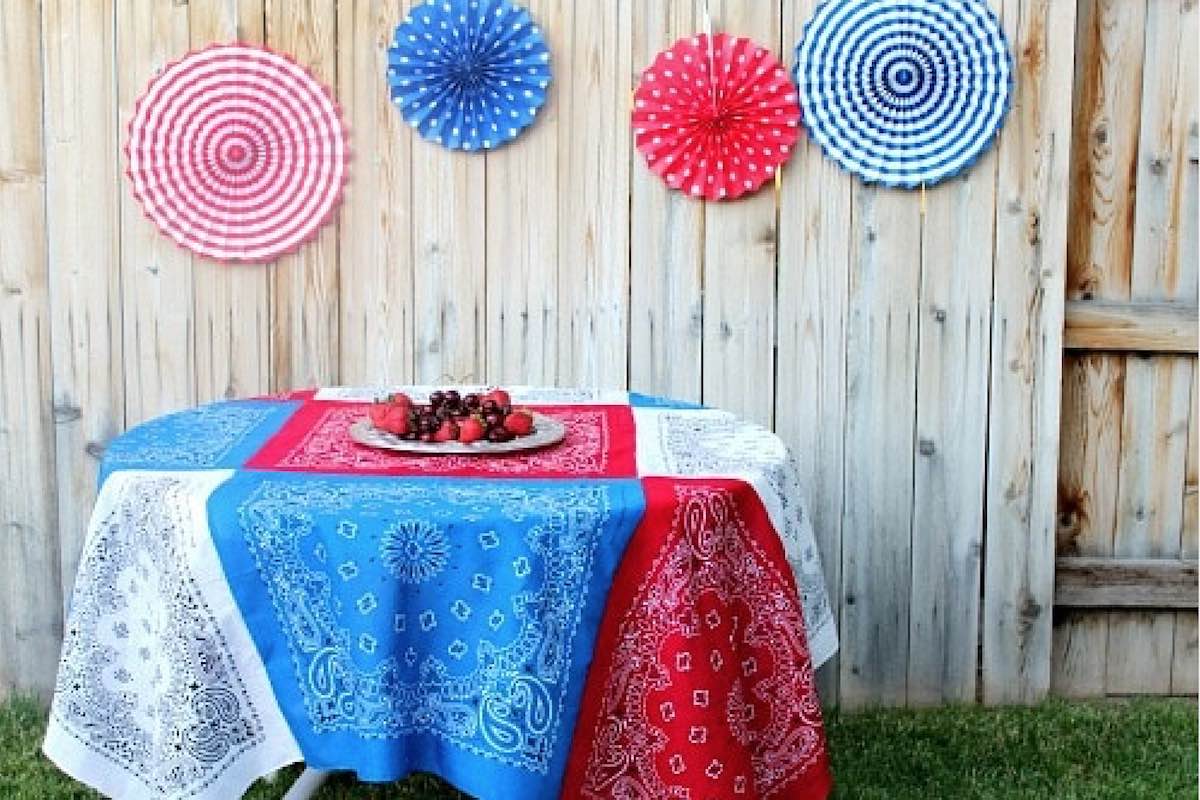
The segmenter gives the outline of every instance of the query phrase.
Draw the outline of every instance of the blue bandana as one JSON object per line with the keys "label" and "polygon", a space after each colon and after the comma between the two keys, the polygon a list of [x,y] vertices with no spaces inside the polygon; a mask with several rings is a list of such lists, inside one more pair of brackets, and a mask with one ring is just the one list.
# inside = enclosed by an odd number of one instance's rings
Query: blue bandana
{"label": "blue bandana", "polygon": [[209,498],[212,532],[227,578],[307,763],[314,768],[353,768],[364,781],[393,781],[413,771],[436,772],[469,793],[500,799],[533,800],[558,796],[588,666],[612,576],[646,504],[638,481],[526,481],[318,476],[239,472]]}

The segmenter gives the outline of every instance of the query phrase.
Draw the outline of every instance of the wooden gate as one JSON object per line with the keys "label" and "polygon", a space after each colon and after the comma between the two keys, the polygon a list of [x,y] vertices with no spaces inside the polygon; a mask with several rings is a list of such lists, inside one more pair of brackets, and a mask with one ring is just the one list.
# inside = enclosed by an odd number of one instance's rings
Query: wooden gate
{"label": "wooden gate", "polygon": [[1195,3],[1166,0],[1080,0],[1077,23],[1072,192],[1068,262],[1055,621],[1052,688],[1074,696],[1196,693],[1197,421],[1196,417],[1197,287],[1197,51],[1194,26],[1187,15]]}

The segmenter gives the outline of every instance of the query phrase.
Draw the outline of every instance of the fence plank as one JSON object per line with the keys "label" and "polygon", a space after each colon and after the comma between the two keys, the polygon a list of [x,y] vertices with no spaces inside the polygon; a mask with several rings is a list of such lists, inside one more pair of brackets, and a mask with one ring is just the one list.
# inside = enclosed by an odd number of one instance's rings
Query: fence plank
{"label": "fence plank", "polygon": [[415,380],[424,383],[482,382],[486,347],[485,343],[484,264],[486,243],[485,154],[453,152],[435,143],[414,136],[412,170],[413,197],[423,199],[412,207],[414,259]]}
{"label": "fence plank", "polygon": [[[1118,468],[1121,445],[1121,422],[1124,397],[1125,359],[1097,354],[1084,356],[1068,356],[1064,361],[1058,512],[1057,552],[1061,555],[1112,556],[1117,513]],[[1055,693],[1075,697],[1095,697],[1104,695],[1108,640],[1108,621],[1104,615],[1066,610],[1057,615],[1053,645],[1052,687]]]}
{"label": "fence plank", "polygon": [[50,289],[58,527],[62,586],[69,597],[93,502],[102,447],[123,428],[123,372],[120,282],[119,215],[121,180],[115,63],[114,4],[111,0],[81,4],[71,0],[44,1],[42,25],[45,79],[46,221]]}
{"label": "fence plank", "polygon": [[[270,379],[274,390],[336,383],[339,376],[339,266],[337,250],[338,224],[325,225],[317,236],[296,253],[280,258],[271,268],[271,350]],[[309,70],[325,86],[336,87],[336,5],[319,0],[268,0],[266,7],[266,38],[269,46],[287,53]],[[352,130],[349,147],[355,147]]]}
{"label": "fence plank", "polygon": [[[630,351],[629,360],[630,384],[633,389],[696,401],[701,400],[702,386],[704,231],[704,202],[668,189],[664,182],[647,168],[641,154],[633,153],[631,210]],[[649,67],[657,53],[681,38],[695,33],[701,26],[694,2],[643,6],[633,31],[633,65],[638,71]]]}
{"label": "fence plank", "polygon": [[[1196,267],[1180,263],[1178,230],[1184,205],[1182,176],[1187,167],[1188,123],[1195,118],[1196,50],[1192,41],[1196,12],[1182,4],[1149,3],[1147,15],[1145,57],[1130,298],[1136,301],[1191,300],[1197,296]],[[1128,359],[1115,553],[1124,556],[1175,557],[1180,550],[1187,433],[1194,359],[1169,356],[1146,358],[1133,356]],[[1174,634],[1173,614],[1115,614],[1110,618],[1108,682],[1109,693],[1164,692],[1169,691]]]}
{"label": "fence plank", "polygon": [[[1079,303],[1128,301],[1133,232],[1134,171],[1137,155],[1138,119],[1130,110],[1140,107],[1146,1],[1142,0],[1078,0],[1073,103],[1073,140],[1067,257],[1066,296]],[[1125,370],[1124,358],[1116,355],[1068,356],[1064,360],[1061,436],[1058,549],[1060,554],[1111,555],[1116,522],[1116,502]],[[1055,691],[1072,696],[1103,696],[1109,625],[1104,615],[1059,612],[1053,636],[1052,685]],[[1068,322],[1067,341],[1075,333]]]}
{"label": "fence plank", "polygon": [[[1197,414],[1197,403],[1200,399],[1200,369],[1194,369],[1189,424],[1181,548],[1180,557],[1187,559],[1196,559],[1200,553],[1198,545],[1197,504],[1197,486],[1200,467],[1200,424]],[[1198,625],[1197,611],[1176,613],[1171,676],[1171,694],[1197,694],[1200,665],[1198,661]]]}
{"label": "fence plank", "polygon": [[921,270],[916,408],[917,448],[913,487],[912,562],[908,678],[908,701],[911,706],[975,701],[976,691],[980,572],[982,553],[992,286],[991,270],[979,266],[993,264],[992,235],[995,218],[996,157],[992,152],[975,165],[964,177],[928,193],[928,211],[922,223]]}
{"label": "fence plank", "polygon": [[1112,303],[1087,301],[1089,302],[1067,302],[1064,347],[1068,350],[1137,351],[1156,353],[1184,353],[1195,354],[1197,350],[1197,306],[1180,303]]}
{"label": "fence plank", "polygon": [[[122,286],[125,420],[127,427],[162,413],[192,406],[197,398],[195,388],[192,260],[189,254],[164,235],[146,217],[127,186],[121,186],[121,282]],[[135,104],[152,77],[171,62],[183,56],[189,49],[189,7],[144,0],[132,0],[118,7],[116,20],[119,111],[122,136]]]}
{"label": "fence plank", "polygon": [[0,699],[16,689],[47,694],[52,687],[62,627],[62,608],[55,506],[54,434],[51,413],[52,387],[45,226],[45,168],[43,146],[41,7],[37,2],[0,3],[0,103],[6,111],[0,117],[0,489],[0,564],[5,567],[0,593]]}
{"label": "fence plank", "polygon": [[854,199],[847,332],[844,513],[843,517],[841,702],[848,707],[877,704],[900,705],[905,703],[909,649],[914,440],[921,232],[919,207],[906,192],[856,186]]}
{"label": "fence plank", "polygon": [[[1191,281],[1196,281],[1195,274],[1200,267],[1200,121],[1194,99],[1195,89],[1193,85],[1193,101],[1186,125],[1187,144],[1181,169],[1182,193],[1179,226],[1174,235],[1179,237],[1178,258],[1182,269],[1192,273]],[[1200,365],[1193,361],[1193,381],[1190,407],[1189,432],[1181,547],[1181,557],[1196,559],[1198,552],[1198,534],[1197,492],[1200,452],[1200,420],[1198,416]],[[1171,692],[1175,694],[1197,694],[1200,677],[1197,654],[1198,622],[1196,613],[1188,612],[1176,615]],[[1187,54],[1188,64],[1183,71],[1192,81],[1196,80],[1198,70],[1196,48],[1190,47]],[[1196,13],[1193,5],[1191,16],[1184,20],[1184,30],[1197,30]]]}
{"label": "fence plank", "polygon": [[604,3],[563,3],[564,51],[556,71],[559,107],[558,165],[559,185],[565,189],[558,210],[559,297],[557,381],[564,385],[598,385],[621,388],[627,384],[630,217],[629,196],[632,138],[629,119],[632,78],[632,0],[616,0]]}
{"label": "fence plank", "polygon": [[557,156],[562,108],[560,54],[565,52],[561,4],[547,0],[535,0],[526,5],[548,42],[555,76],[546,105],[540,111],[533,126],[516,142],[487,154],[487,218],[486,245],[488,266],[486,300],[487,328],[487,380],[494,383],[554,384],[557,359],[558,245],[557,227],[544,222],[556,218],[562,196],[571,192],[571,187],[560,188]]}
{"label": "fence plank", "polygon": [[[268,269],[260,265],[227,265],[196,257],[193,261],[193,293],[195,328],[195,361],[197,401],[262,394],[270,391],[270,275]],[[238,41],[261,44],[264,40],[264,0],[189,0],[191,48],[200,49],[212,43]]]}
{"label": "fence plank", "polygon": [[412,207],[415,201],[411,181],[414,135],[391,102],[386,77],[387,51],[408,3],[352,0],[338,4],[338,94],[352,138],[354,156],[340,220],[339,243],[339,352],[340,380],[349,385],[412,383],[414,370]]}
{"label": "fence plank", "polygon": [[[778,238],[777,198],[771,182],[756,194],[733,202],[706,203],[704,228],[703,397],[706,404],[718,406],[765,425],[772,425],[774,389],[774,300]],[[748,3],[724,1],[712,5],[714,31],[748,37],[778,55],[777,45],[780,39],[780,15],[773,3]],[[756,376],[754,380],[745,380],[748,374]]]}
{"label": "fence plank", "polygon": [[[775,430],[797,455],[834,612],[840,612],[844,468],[846,453],[843,437],[846,403],[846,321],[851,252],[846,235],[852,224],[852,179],[804,136],[798,150],[783,172],[780,213],[777,307],[778,345],[775,390]],[[783,39],[785,50],[799,41],[804,24],[820,0],[801,0],[784,4]],[[823,699],[836,700],[840,667],[836,656],[818,676]]]}
{"label": "fence plank", "polygon": [[1069,557],[1056,559],[1055,606],[1086,608],[1196,609],[1197,605],[1197,561],[1169,558],[1148,559]]}
{"label": "fence plank", "polygon": [[1014,49],[1017,69],[1015,102],[999,144],[999,159],[989,433],[982,651],[983,700],[988,703],[1037,701],[1046,695],[1050,680],[1055,502],[1061,385],[1063,306],[1071,124],[1070,87],[1074,54],[1074,8],[1053,0],[1003,0],[1002,21]]}

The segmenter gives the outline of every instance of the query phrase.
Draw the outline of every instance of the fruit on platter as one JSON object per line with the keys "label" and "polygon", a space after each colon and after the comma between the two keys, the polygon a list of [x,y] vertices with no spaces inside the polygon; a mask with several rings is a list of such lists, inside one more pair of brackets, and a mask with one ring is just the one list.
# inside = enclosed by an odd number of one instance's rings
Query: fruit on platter
{"label": "fruit on platter", "polygon": [[530,435],[535,431],[534,418],[529,411],[512,409],[510,393],[498,387],[485,392],[463,394],[453,389],[432,391],[426,404],[417,404],[405,393],[394,393],[375,402],[369,410],[369,419],[373,426],[408,441],[469,443],[480,441],[499,443]]}

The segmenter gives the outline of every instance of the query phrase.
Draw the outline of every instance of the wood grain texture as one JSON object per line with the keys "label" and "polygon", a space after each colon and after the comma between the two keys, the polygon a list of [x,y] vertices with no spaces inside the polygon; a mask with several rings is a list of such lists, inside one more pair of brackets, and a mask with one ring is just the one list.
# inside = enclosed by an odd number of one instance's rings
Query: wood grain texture
{"label": "wood grain texture", "polygon": [[354,0],[338,4],[337,32],[338,90],[345,120],[353,138],[351,174],[340,219],[339,243],[339,362],[341,382],[349,385],[404,384],[414,381],[414,315],[413,278],[415,263],[412,241],[413,205],[423,199],[415,196],[412,183],[413,148],[426,146],[406,124],[391,102],[386,76],[388,50],[396,28],[411,2]]}
{"label": "wood grain texture", "polygon": [[1056,560],[1055,605],[1064,607],[1093,608],[1197,609],[1197,562],[1193,560],[1163,558],[1155,559],[1061,557]]}
{"label": "wood grain texture", "polygon": [[[118,118],[113,1],[80,4],[71,0],[47,0],[42,6],[43,68],[45,77],[46,231],[50,298],[58,528],[62,585],[69,598],[95,494],[99,462],[105,444],[124,427],[124,371],[120,271],[121,137]],[[87,85],[89,92],[75,92],[75,87]]]}
{"label": "wood grain texture", "polygon": [[[1125,360],[1105,355],[1067,356],[1064,361],[1061,436],[1063,444],[1059,465],[1057,551],[1059,555],[1112,556],[1117,514],[1118,464],[1121,447],[1121,421],[1124,398]],[[1105,694],[1105,676],[1108,648],[1108,620],[1102,613],[1078,613],[1067,610],[1056,614],[1053,636],[1052,688],[1055,693],[1071,697],[1097,697]]]}
{"label": "wood grain texture", "polygon": [[945,702],[973,702],[976,695],[980,582],[982,560],[992,285],[990,271],[978,269],[978,264],[992,262],[995,218],[996,159],[994,151],[975,165],[968,174],[930,192],[922,225],[916,412],[916,456],[913,477],[912,562],[907,701],[912,705],[936,705]]}
{"label": "wood grain texture", "polygon": [[[0,565],[0,687],[44,688],[51,675],[63,583],[70,583],[104,443],[130,423],[208,398],[337,382],[358,384],[459,380],[623,387],[705,401],[772,424],[796,454],[846,649],[820,676],[823,698],[849,705],[1034,700],[1045,693],[1196,692],[1196,614],[1177,612],[1114,619],[1106,612],[1059,609],[1050,648],[1052,541],[1064,557],[1152,553],[1171,559],[1196,555],[1195,309],[1197,245],[1196,51],[1197,4],[1180,0],[995,0],[1019,65],[1016,102],[996,149],[964,176],[925,194],[862,187],[805,140],[774,186],[742,202],[701,204],[669,191],[634,150],[628,114],[636,74],[678,37],[700,29],[699,3],[529,1],[550,43],[555,78],[540,118],[519,140],[485,156],[449,152],[414,135],[388,101],[385,68],[393,28],[416,0],[101,0],[1,3],[0,268],[0,562],[20,565],[15,579]],[[124,126],[152,74],[193,47],[240,38],[292,53],[337,93],[355,154],[339,218],[298,253],[266,267],[227,267],[189,256],[144,220],[122,177]],[[754,37],[792,64],[791,52],[818,0],[710,1],[716,28]],[[1123,349],[1061,351],[1065,318],[1067,345]]]}
{"label": "wood grain texture", "polygon": [[484,153],[456,153],[418,137],[413,139],[412,181],[419,188],[413,208],[412,238],[414,250],[414,298],[413,313],[415,330],[414,379],[422,383],[482,383],[486,350],[484,291],[485,287],[486,208],[485,157]]}
{"label": "wood grain texture", "polygon": [[1198,315],[1196,306],[1181,302],[1165,303],[1141,302],[1117,303],[1086,301],[1067,302],[1065,317],[1064,347],[1068,350],[1123,351],[1136,351],[1152,353],[1183,353],[1195,355],[1197,351]]}
{"label": "wood grain texture", "polygon": [[605,3],[563,3],[561,16],[563,53],[556,59],[557,97],[561,102],[558,132],[558,179],[562,194],[557,217],[558,249],[557,382],[563,385],[624,387],[628,380],[630,221],[629,202],[632,138],[629,119],[632,88],[632,38],[633,0],[611,0]]}
{"label": "wood grain texture", "polygon": [[[197,258],[193,262],[193,314],[195,330],[195,379],[198,402],[266,394],[270,389],[270,273],[259,265],[228,265]],[[197,50],[216,42],[264,43],[265,37],[264,0],[191,0],[188,4],[191,47]]]}
{"label": "wood grain texture", "polygon": [[[340,317],[338,241],[339,227],[336,221],[322,228],[315,238],[294,254],[283,257],[270,267],[271,285],[271,346],[270,377],[273,390],[335,384],[339,381]],[[337,87],[337,20],[335,4],[318,0],[265,0],[266,38],[268,45],[289,54],[327,87]],[[349,135],[350,149],[355,150],[354,130]],[[352,163],[350,181],[355,179],[356,169]]]}
{"label": "wood grain texture", "polygon": [[56,519],[50,323],[44,214],[46,184],[43,145],[43,107],[41,10],[39,2],[0,3],[0,105],[6,112],[0,115],[0,564],[5,572],[0,584],[0,698],[8,696],[14,689],[46,696],[52,688],[62,628],[62,600]]}
{"label": "wood grain texture", "polygon": [[[851,253],[844,233],[852,228],[853,180],[804,135],[799,148],[782,173],[776,308],[778,333],[775,387],[775,430],[796,454],[835,615],[840,612],[844,488],[847,345],[846,333]],[[811,15],[819,0],[805,0],[785,9],[782,34],[785,52],[800,39],[804,23]],[[838,656],[819,671],[818,684],[822,698],[837,699],[840,668]]]}
{"label": "wood grain texture", "polygon": [[[195,330],[192,256],[160,232],[144,214],[127,186],[121,188],[120,237],[124,374],[125,425],[130,426],[163,413],[188,407],[196,403]],[[145,0],[133,0],[118,6],[116,18],[119,117],[123,144],[136,102],[153,76],[189,51],[189,6]]]}
{"label": "wood grain texture", "polygon": [[[1078,0],[1073,103],[1073,137],[1066,296],[1078,304],[1128,300],[1133,233],[1134,182],[1139,122],[1127,109],[1140,106],[1146,0]],[[1064,357],[1058,503],[1058,552],[1062,554],[1111,555],[1114,536],[1121,420],[1124,398],[1124,358],[1103,355],[1077,357],[1070,353]],[[1108,645],[1108,625],[1106,616],[1062,611],[1055,615],[1052,662],[1052,687],[1055,692],[1077,697],[1103,695]],[[1066,341],[1076,333],[1067,322]]]}
{"label": "wood grain texture", "polygon": [[[1200,371],[1194,368],[1189,426],[1180,557],[1195,560],[1200,554],[1198,539],[1200,533],[1197,529],[1197,486],[1200,469],[1200,425],[1197,413],[1197,403],[1200,399]],[[1171,674],[1171,693],[1196,695],[1200,680],[1200,661],[1198,657],[1198,620],[1196,611],[1176,613]]]}
{"label": "wood grain texture", "polygon": [[[1197,295],[1196,265],[1181,264],[1178,230],[1182,222],[1184,174],[1187,168],[1188,128],[1196,113],[1197,63],[1194,43],[1195,3],[1150,3],[1147,8],[1145,59],[1140,126],[1133,250],[1130,276],[1131,300],[1192,302]],[[1169,356],[1150,359],[1131,355],[1128,359],[1118,502],[1118,524],[1113,552],[1120,556],[1175,557],[1180,552],[1187,437],[1194,359]],[[1107,691],[1114,694],[1169,692],[1174,644],[1174,615],[1114,614],[1110,619]]]}
{"label": "wood grain texture", "polygon": [[[631,249],[629,367],[630,387],[636,390],[699,402],[702,394],[702,354],[703,350],[705,202],[687,197],[684,193],[667,190],[662,180],[647,167],[643,156],[634,151],[631,185]],[[650,66],[657,53],[684,36],[695,33],[702,26],[694,3],[674,3],[649,6],[636,18],[633,33],[633,67],[640,72]]]}
{"label": "wood grain texture", "polygon": [[1061,351],[1070,157],[1071,107],[1061,99],[1070,96],[1074,46],[1074,8],[1053,0],[1003,0],[1002,22],[1015,52],[1017,72],[1014,104],[999,143],[989,435],[982,629],[982,695],[985,703],[1034,702],[1047,695],[1050,679],[1055,502],[1061,385]]}
{"label": "wood grain texture", "polygon": [[545,223],[556,218],[562,198],[572,190],[561,185],[557,158],[562,115],[561,72],[558,60],[566,48],[561,4],[550,0],[536,0],[526,5],[548,43],[555,75],[546,103],[520,140],[487,154],[486,245],[488,268],[486,292],[487,380],[492,383],[546,385],[554,384],[559,342],[557,337],[559,242],[556,226]]}
{"label": "wood grain texture", "polygon": [[[769,427],[773,421],[775,321],[774,306],[778,241],[777,201],[770,182],[757,193],[733,202],[709,202],[705,206],[703,348],[703,397],[706,404],[721,407]],[[714,29],[753,39],[779,57],[780,21],[778,8],[769,3],[748,3],[725,0],[711,4]]]}
{"label": "wood grain texture", "polygon": [[899,705],[906,703],[909,651],[914,466],[921,231],[919,206],[904,192],[858,186],[854,196],[848,308],[845,439],[846,455],[842,528],[841,668],[840,693],[842,706]]}

